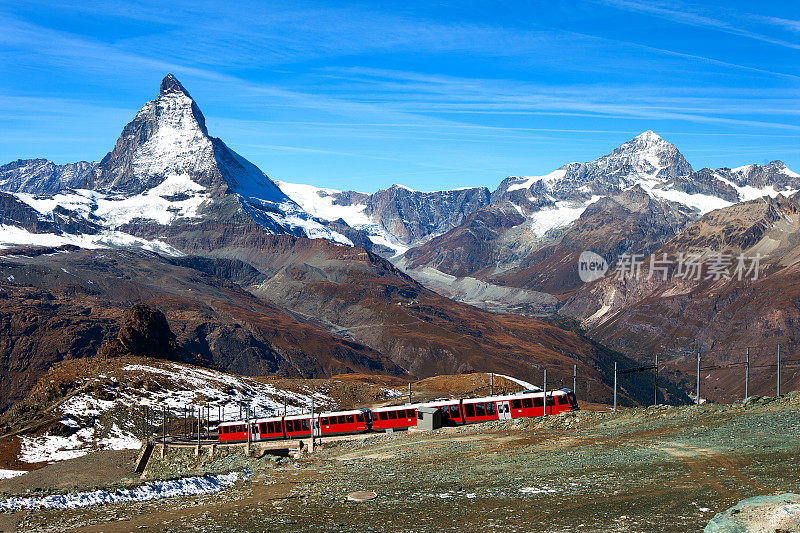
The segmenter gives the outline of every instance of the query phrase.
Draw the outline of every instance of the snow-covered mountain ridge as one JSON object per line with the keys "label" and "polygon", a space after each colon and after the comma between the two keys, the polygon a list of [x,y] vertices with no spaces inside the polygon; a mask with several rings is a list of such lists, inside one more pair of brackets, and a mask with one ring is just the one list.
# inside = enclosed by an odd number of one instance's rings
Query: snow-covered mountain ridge
{"label": "snow-covered mountain ridge", "polygon": [[586,207],[601,198],[639,186],[655,199],[665,202],[673,202],[694,212],[696,216],[740,202],[763,196],[789,195],[800,189],[800,176],[792,171],[781,161],[774,161],[766,165],[750,165],[733,169],[724,168],[695,171],[677,148],[652,131],[646,131],[621,145],[608,154],[587,163],[570,163],[546,175],[538,176],[506,178],[492,195],[492,206],[511,206],[530,220],[536,234],[541,236],[549,230],[565,226],[577,219]]}
{"label": "snow-covered mountain ridge", "polygon": [[[264,172],[228,147],[223,141],[208,134],[205,118],[194,99],[175,77],[168,73],[161,83],[158,96],[145,104],[123,130],[111,151],[99,163],[83,162],[59,165],[43,159],[21,160],[0,166],[0,190],[14,196],[36,212],[25,217],[3,216],[0,247],[24,244],[141,247],[171,254],[181,253],[162,238],[178,225],[206,223],[224,217],[242,217],[262,228],[264,233],[326,239],[341,244],[362,246],[387,257],[401,254],[457,227],[480,209],[514,209],[524,218],[533,237],[544,237],[549,231],[572,225],[591,203],[637,186],[654,198],[692,212],[695,216],[753,198],[800,190],[800,177],[778,160],[768,164],[695,171],[675,146],[648,130],[599,158],[585,163],[570,163],[543,176],[507,177],[493,193],[481,186],[423,193],[398,184],[371,194],[272,181]],[[56,224],[64,215],[83,222],[78,224]],[[53,222],[49,225],[22,223],[22,218]]]}

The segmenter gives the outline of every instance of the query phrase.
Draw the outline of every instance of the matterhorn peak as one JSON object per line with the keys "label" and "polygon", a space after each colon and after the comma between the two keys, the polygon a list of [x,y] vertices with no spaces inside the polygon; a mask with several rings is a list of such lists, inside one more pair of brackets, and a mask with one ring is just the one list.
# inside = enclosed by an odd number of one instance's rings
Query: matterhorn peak
{"label": "matterhorn peak", "polygon": [[162,80],[160,86],[160,95],[165,95],[179,93],[191,98],[188,92],[174,75],[170,73],[168,73]]}

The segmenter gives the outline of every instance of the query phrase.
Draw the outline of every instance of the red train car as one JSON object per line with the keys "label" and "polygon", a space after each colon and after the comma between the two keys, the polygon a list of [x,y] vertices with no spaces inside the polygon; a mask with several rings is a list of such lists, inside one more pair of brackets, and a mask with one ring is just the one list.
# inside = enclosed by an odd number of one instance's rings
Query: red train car
{"label": "red train car", "polygon": [[371,428],[370,417],[370,411],[366,409],[342,411],[327,413],[320,413],[317,420],[319,430],[316,434],[324,436],[359,433],[367,432]]}
{"label": "red train car", "polygon": [[417,422],[416,415],[416,405],[408,404],[410,405],[382,407],[371,410],[372,429],[376,431],[386,431],[387,429],[398,430],[406,429],[416,426]]}
{"label": "red train car", "polygon": [[218,429],[219,435],[218,440],[221,442],[231,442],[247,440],[247,427],[245,422],[241,421],[235,422],[219,423]]}

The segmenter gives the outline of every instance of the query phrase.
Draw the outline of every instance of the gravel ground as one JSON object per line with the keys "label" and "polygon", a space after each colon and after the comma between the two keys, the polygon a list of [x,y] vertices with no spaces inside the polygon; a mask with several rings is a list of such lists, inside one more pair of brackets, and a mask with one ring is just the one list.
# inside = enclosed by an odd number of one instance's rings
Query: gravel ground
{"label": "gravel ground", "polygon": [[[19,530],[107,532],[140,530],[174,532],[197,531],[489,531],[500,529],[511,531],[700,531],[713,516],[747,497],[800,491],[800,395],[793,394],[778,400],[753,400],[731,406],[667,407],[628,410],[617,413],[581,412],[542,419],[490,423],[426,433],[412,432],[378,436],[364,440],[326,443],[312,455],[299,460],[224,455],[203,461],[198,468],[194,456],[172,456],[151,466],[151,477],[251,469],[254,476],[219,494],[61,511],[40,511],[0,515],[0,530],[13,519]],[[360,503],[346,501],[347,493],[361,490],[377,492],[376,499]]]}

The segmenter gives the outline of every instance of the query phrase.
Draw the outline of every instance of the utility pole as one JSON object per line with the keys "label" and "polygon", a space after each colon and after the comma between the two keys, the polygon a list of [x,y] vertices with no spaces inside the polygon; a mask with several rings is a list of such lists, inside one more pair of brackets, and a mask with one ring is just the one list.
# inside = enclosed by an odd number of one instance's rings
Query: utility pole
{"label": "utility pole", "polygon": [[745,385],[745,398],[749,398],[749,385],[750,363],[750,359],[749,348],[747,348],[746,353],[746,362]]}
{"label": "utility pole", "polygon": [[573,370],[573,391],[577,396],[577,390],[576,392],[577,386],[577,365],[574,365]]}
{"label": "utility pole", "polygon": [[250,452],[251,438],[250,415],[250,408],[249,404],[246,408],[246,412],[247,444],[247,455],[249,456]]}
{"label": "utility pole", "polygon": [[618,364],[615,360],[614,365],[614,378],[613,401],[613,411],[616,412],[617,410],[617,381],[618,373],[617,366]]}
{"label": "utility pole", "polygon": [[494,395],[493,394],[493,373],[490,373],[490,396]]}
{"label": "utility pole", "polygon": [[658,376],[659,370],[658,365],[659,361],[658,354],[657,352],[655,355],[655,370],[654,393],[654,405],[658,405]]}
{"label": "utility pole", "polygon": [[777,397],[781,396],[781,365],[780,348],[780,344],[778,344],[777,347]]}
{"label": "utility pole", "polygon": [[166,405],[165,407],[164,405],[162,412],[162,433],[164,446],[166,445],[167,423]]}
{"label": "utility pole", "polygon": [[314,416],[315,409],[314,394],[312,390],[311,401],[311,419],[310,423],[311,435],[311,445],[310,449],[312,450],[314,449],[315,433],[315,414]]}
{"label": "utility pole", "polygon": [[700,403],[700,382],[701,376],[700,378],[701,366],[701,354],[699,350],[697,356],[697,372],[696,381],[696,404],[699,405]]}
{"label": "utility pole", "polygon": [[547,369],[545,368],[544,367],[543,378],[544,395],[543,400],[543,416],[547,416]]}
{"label": "utility pole", "polygon": [[408,385],[408,402],[409,404],[412,403],[412,391],[411,382],[409,382]]}

